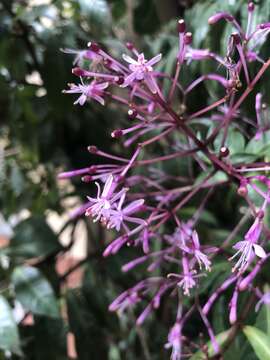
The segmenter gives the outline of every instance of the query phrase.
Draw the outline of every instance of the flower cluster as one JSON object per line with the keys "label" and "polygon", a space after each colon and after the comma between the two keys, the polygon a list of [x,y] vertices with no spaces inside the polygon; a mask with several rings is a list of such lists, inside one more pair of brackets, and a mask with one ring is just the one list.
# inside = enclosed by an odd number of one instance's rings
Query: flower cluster
{"label": "flower cluster", "polygon": [[[86,168],[58,174],[60,179],[82,176],[82,181],[88,183],[95,181],[98,193],[87,197],[87,201],[72,216],[85,215],[119,233],[118,237],[108,244],[103,254],[107,256],[117,253],[125,245],[141,247],[142,254],[122,267],[125,272],[146,263],[150,275],[120,295],[110,306],[110,310],[120,313],[147,299],[148,303],[137,319],[137,324],[141,325],[151,312],[159,307],[163,296],[177,297],[178,305],[177,318],[169,333],[166,347],[172,350],[171,360],[181,360],[185,354],[183,342],[186,322],[190,315],[197,311],[207,331],[216,353],[220,351],[208,315],[215,301],[230,287],[234,287],[230,308],[229,320],[233,324],[237,321],[238,313],[237,309],[238,297],[242,291],[255,291],[260,303],[269,303],[269,297],[256,288],[254,280],[268,259],[267,242],[269,232],[265,219],[270,198],[270,180],[266,175],[270,168],[269,163],[252,161],[238,162],[231,156],[230,135],[237,129],[253,142],[259,141],[269,128],[261,93],[254,94],[255,119],[247,118],[241,106],[270,65],[270,60],[264,62],[259,53],[260,45],[265,41],[270,29],[270,23],[254,24],[255,5],[250,1],[247,8],[248,18],[246,30],[230,13],[221,12],[209,17],[211,27],[222,20],[231,24],[232,31],[228,41],[225,58],[209,49],[196,49],[192,47],[192,34],[186,30],[184,19],[178,21],[178,50],[175,61],[175,71],[173,75],[156,70],[156,65],[162,64],[162,55],[158,54],[149,60],[131,43],[125,44],[129,55],[123,54],[120,60],[113,57],[98,44],[93,42],[88,44],[88,49],[79,51],[67,49],[62,51],[75,55],[73,74],[81,79],[78,84],[70,84],[66,94],[80,94],[74,104],[86,105],[91,99],[101,104],[114,102],[125,109],[129,125],[125,128],[113,130],[111,136],[122,143],[130,157],[110,153],[89,145],[88,152],[95,157],[101,157],[106,163],[92,164]],[[210,237],[200,232],[203,216],[211,198],[217,194],[220,188],[235,188],[235,183],[238,187],[237,194],[245,209],[245,213],[228,237],[218,243]],[[220,284],[201,308],[199,293],[200,286],[213,270],[216,257],[223,257],[231,270],[224,282]],[[206,81],[217,82],[224,96],[196,111],[187,105],[189,94]],[[186,85],[181,82],[181,73],[194,61],[216,62],[217,73],[203,74]],[[190,168],[188,175],[176,166],[176,171],[170,173],[162,164],[173,163],[181,159],[188,159]],[[188,219],[181,212],[196,198],[197,207]],[[157,156],[144,150],[160,143],[165,151]],[[206,126],[205,117],[211,125],[205,131],[199,132],[195,124]],[[251,72],[249,66],[255,62],[259,68],[255,76]],[[244,232],[242,228],[249,222],[251,227]],[[165,91],[165,79],[169,84],[169,91]],[[191,307],[185,307],[187,297]],[[160,276],[154,274],[158,268]],[[199,176],[193,174],[204,173]]]}

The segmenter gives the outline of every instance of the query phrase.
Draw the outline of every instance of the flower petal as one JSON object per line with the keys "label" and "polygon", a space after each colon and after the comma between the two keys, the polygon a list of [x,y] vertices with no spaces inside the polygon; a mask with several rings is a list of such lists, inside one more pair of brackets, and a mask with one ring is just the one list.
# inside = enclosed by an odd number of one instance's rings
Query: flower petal
{"label": "flower petal", "polygon": [[257,244],[253,244],[254,251],[257,256],[261,258],[265,258],[267,256],[264,250],[261,246]]}

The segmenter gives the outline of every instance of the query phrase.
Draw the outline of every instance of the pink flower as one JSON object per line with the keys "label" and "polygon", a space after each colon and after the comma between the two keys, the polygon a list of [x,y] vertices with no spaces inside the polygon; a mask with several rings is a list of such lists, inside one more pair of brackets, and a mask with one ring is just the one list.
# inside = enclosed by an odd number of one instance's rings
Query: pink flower
{"label": "pink flower", "polygon": [[153,93],[157,93],[157,85],[153,75],[153,68],[152,66],[161,60],[162,56],[162,54],[160,54],[154,57],[150,60],[146,60],[143,53],[139,54],[137,60],[135,60],[129,56],[124,54],[123,55],[123,59],[130,64],[129,67],[131,74],[126,77],[124,83],[121,87],[126,87],[132,84],[134,81],[139,80],[144,80],[149,88]]}
{"label": "pink flower", "polygon": [[245,236],[245,240],[238,242],[232,247],[238,251],[229,259],[231,260],[240,255],[240,257],[237,262],[234,266],[232,271],[234,272],[238,267],[241,272],[245,270],[250,261],[253,259],[254,255],[260,258],[265,258],[266,254],[264,250],[261,246],[257,244],[259,238],[262,230],[262,223],[260,219],[256,218],[253,224]]}
{"label": "pink flower", "polygon": [[122,210],[122,206],[125,198],[126,193],[124,193],[120,199],[116,210],[112,210],[110,214],[110,218],[108,222],[107,227],[109,229],[115,228],[119,232],[122,225],[124,220],[125,220],[132,223],[136,223],[140,225],[147,225],[147,224],[144,220],[129,216],[136,212],[141,208],[144,203],[144,199],[137,200],[132,202],[124,208]]}
{"label": "pink flower", "polygon": [[107,83],[109,82],[101,83],[97,83],[96,81],[92,81],[90,84],[86,85],[82,82],[81,84],[76,85],[72,84],[70,90],[65,90],[62,92],[67,93],[76,93],[81,94],[78,99],[74,102],[74,106],[75,105],[79,103],[81,106],[84,105],[87,100],[92,98],[98,102],[102,105],[106,104],[102,96],[104,95],[103,90],[107,88],[109,84]]}
{"label": "pink flower", "polygon": [[94,222],[101,220],[107,222],[110,218],[112,211],[114,203],[119,199],[124,196],[127,190],[126,188],[122,189],[118,193],[114,194],[114,191],[117,185],[112,175],[109,175],[105,183],[104,188],[101,194],[100,184],[96,183],[98,190],[97,197],[93,198],[88,196],[88,200],[93,203],[86,211],[86,216],[90,216],[95,217]]}

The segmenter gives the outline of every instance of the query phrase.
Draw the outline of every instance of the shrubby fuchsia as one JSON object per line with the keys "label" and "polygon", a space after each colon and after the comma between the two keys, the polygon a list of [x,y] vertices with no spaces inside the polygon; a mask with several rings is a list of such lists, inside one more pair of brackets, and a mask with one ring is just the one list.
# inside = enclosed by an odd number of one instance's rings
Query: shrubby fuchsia
{"label": "shrubby fuchsia", "polygon": [[[120,142],[126,150],[119,154],[111,153],[91,145],[88,150],[92,159],[99,157],[104,161],[96,165],[92,163],[88,167],[59,174],[60,180],[82,175],[82,181],[86,183],[96,182],[97,193],[89,194],[87,202],[74,212],[73,216],[84,214],[118,235],[103,251],[104,257],[116,254],[125,246],[141,248],[141,255],[127,262],[121,269],[125,272],[137,270],[137,277],[142,264],[146,267],[149,276],[123,292],[109,307],[109,311],[117,311],[120,315],[129,308],[145,303],[144,309],[137,318],[137,325],[141,326],[153,311],[160,307],[162,299],[172,299],[178,303],[176,320],[172,322],[165,347],[172,350],[171,360],[184,359],[190,350],[184,341],[186,321],[195,313],[201,320],[201,325],[209,336],[215,353],[219,353],[221,349],[216,339],[209,315],[215,302],[225,293],[231,292],[231,299],[228,305],[228,318],[233,327],[237,323],[239,314],[238,303],[243,291],[253,291],[258,299],[257,310],[263,304],[270,304],[269,293],[264,294],[255,282],[268,260],[269,254],[267,214],[270,197],[270,180],[267,175],[270,167],[263,157],[253,160],[247,157],[245,161],[236,161],[233,152],[231,137],[242,133],[251,144],[260,144],[270,128],[267,106],[263,101],[264,93],[254,93],[256,85],[270,66],[270,60],[265,61],[259,54],[261,45],[265,42],[270,31],[270,23],[254,24],[256,8],[250,1],[247,8],[247,26],[244,30],[234,16],[226,12],[220,12],[211,16],[208,22],[211,27],[220,22],[227,22],[232,27],[224,57],[209,49],[197,49],[192,47],[192,35],[183,19],[177,23],[178,37],[174,74],[163,73],[162,54],[156,54],[149,60],[130,42],[125,45],[130,54],[123,54],[117,59],[111,55],[99,44],[91,42],[86,50],[63,49],[64,52],[75,55],[73,74],[81,79],[78,84],[70,84],[66,93],[80,96],[74,103],[85,106],[89,100],[108,106],[113,102],[124,108],[127,114],[127,125],[122,129],[114,128],[111,135],[114,140]],[[202,224],[212,197],[216,196],[222,188],[236,193],[245,212],[240,222],[236,224],[230,235],[221,241],[203,231]],[[194,111],[187,101],[191,92],[195,91],[206,82],[214,82],[220,89],[221,97],[201,108]],[[187,84],[182,82],[182,72],[187,71],[190,63],[195,61],[216,63],[216,72],[202,74]],[[201,297],[201,287],[205,286],[210,276],[215,276],[217,258],[226,264],[227,278],[213,289],[208,299]],[[252,92],[255,118],[251,118],[241,106]],[[187,177],[179,166],[179,158],[189,160],[190,173]],[[145,150],[156,146],[164,151],[157,156]],[[188,218],[184,215],[195,202],[196,210]],[[256,63],[258,71],[255,75],[250,68],[251,63]],[[205,353],[205,346],[197,345]],[[164,89],[169,82],[169,89]]]}

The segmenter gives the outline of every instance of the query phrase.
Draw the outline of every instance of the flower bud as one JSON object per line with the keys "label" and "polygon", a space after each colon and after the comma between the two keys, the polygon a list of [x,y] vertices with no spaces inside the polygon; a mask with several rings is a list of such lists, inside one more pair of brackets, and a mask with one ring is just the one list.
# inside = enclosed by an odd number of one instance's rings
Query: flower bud
{"label": "flower bud", "polygon": [[231,34],[231,36],[235,45],[239,45],[241,42],[241,38],[239,34],[235,32],[236,33]]}
{"label": "flower bud", "polygon": [[88,146],[87,151],[88,149],[89,153],[93,154],[97,153],[98,149],[96,146],[90,145],[92,146]]}
{"label": "flower bud", "polygon": [[79,77],[83,76],[87,76],[87,71],[78,67],[76,67],[72,69],[72,73],[77,76]]}
{"label": "flower bud", "polygon": [[128,117],[130,120],[134,120],[137,116],[138,114],[136,110],[134,109],[129,109],[128,112]]}
{"label": "flower bud", "polygon": [[192,34],[191,32],[187,32],[184,37],[184,41],[185,45],[190,45],[192,42]]}
{"label": "flower bud", "polygon": [[87,183],[91,182],[93,178],[91,177],[93,176],[87,175],[85,176],[84,176],[81,178],[82,182]]}
{"label": "flower bud", "polygon": [[253,12],[255,8],[255,6],[253,2],[249,2],[248,5],[248,10],[249,12]]}
{"label": "flower bud", "polygon": [[220,157],[227,157],[230,153],[229,149],[226,147],[224,146],[220,148]]}
{"label": "flower bud", "polygon": [[179,33],[184,33],[186,29],[186,25],[184,19],[180,19],[178,22],[177,29]]}
{"label": "flower bud", "polygon": [[98,53],[100,49],[100,47],[98,43],[94,42],[89,42],[87,45],[91,51],[92,50],[94,52]]}
{"label": "flower bud", "polygon": [[131,42],[127,42],[126,45],[127,49],[131,51],[134,49],[134,44]]}
{"label": "flower bud", "polygon": [[241,197],[245,197],[248,193],[248,190],[246,186],[244,185],[240,185],[237,191],[238,195],[243,196]]}
{"label": "flower bud", "polygon": [[110,69],[112,64],[112,61],[109,59],[105,59],[103,60],[103,64],[106,68]]}
{"label": "flower bud", "polygon": [[123,84],[125,80],[123,76],[119,76],[115,77],[115,83],[119,85],[122,85]]}
{"label": "flower bud", "polygon": [[115,130],[111,133],[111,137],[115,138],[119,138],[123,135],[123,131],[121,129],[117,129]]}

